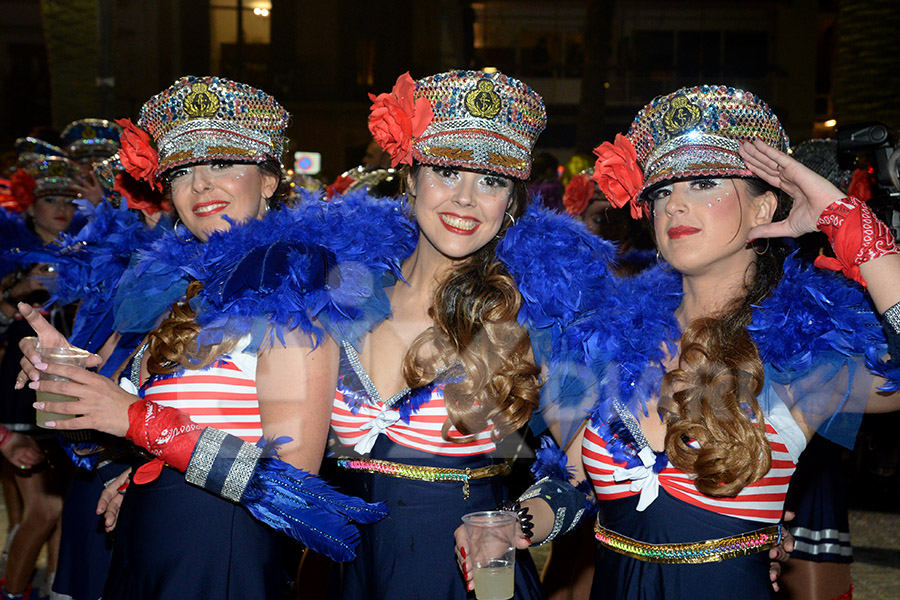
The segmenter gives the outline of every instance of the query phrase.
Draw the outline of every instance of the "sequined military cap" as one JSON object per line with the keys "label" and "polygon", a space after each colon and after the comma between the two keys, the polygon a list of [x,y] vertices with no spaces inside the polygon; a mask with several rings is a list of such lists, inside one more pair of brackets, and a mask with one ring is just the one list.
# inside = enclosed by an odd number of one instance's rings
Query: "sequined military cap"
{"label": "sequined military cap", "polygon": [[284,132],[290,116],[271,96],[251,86],[218,77],[200,77],[188,76],[178,80],[171,87],[150,99],[142,108],[138,125],[153,137],[159,157],[158,172],[162,173],[173,168],[200,162],[218,161],[261,162],[267,159],[280,161],[284,144]]}
{"label": "sequined military cap", "polygon": [[658,97],[642,109],[635,118],[628,135],[635,148],[638,162],[644,174],[643,191],[665,180],[710,176],[753,176],[738,152],[741,142],[760,139],[772,147],[785,151],[789,150],[789,140],[779,120],[766,103],[750,92],[726,86],[705,85],[681,89],[667,95]]}
{"label": "sequined military cap", "polygon": [[78,190],[75,186],[80,185],[83,172],[77,163],[65,157],[49,156],[29,162],[22,168],[31,175],[35,182],[34,197],[51,196],[77,196]]}
{"label": "sequined military cap", "polygon": [[48,156],[58,156],[62,157],[66,156],[65,151],[57,146],[35,137],[27,136],[29,137],[18,138],[15,143],[15,149],[19,156],[19,162],[22,164],[42,159]]}
{"label": "sequined military cap", "polygon": [[64,129],[60,135],[64,148],[69,157],[77,161],[93,161],[100,160],[110,157],[118,151],[120,138],[122,131],[121,127],[114,122],[103,119],[91,118],[72,122]]}
{"label": "sequined military cap", "polygon": [[546,109],[540,96],[524,83],[498,72],[489,73],[478,71],[453,71],[435,75],[416,81],[415,98],[425,97],[431,105],[434,117],[422,135],[416,138],[412,150],[414,159],[424,164],[452,166],[498,173],[517,179],[526,179],[530,173],[532,161],[531,152],[538,136],[546,126]]}

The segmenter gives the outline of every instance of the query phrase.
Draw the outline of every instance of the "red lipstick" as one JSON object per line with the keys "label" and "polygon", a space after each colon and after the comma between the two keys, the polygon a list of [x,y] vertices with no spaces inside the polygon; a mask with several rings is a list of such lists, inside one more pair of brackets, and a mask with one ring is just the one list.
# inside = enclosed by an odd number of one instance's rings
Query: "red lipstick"
{"label": "red lipstick", "polygon": [[227,202],[213,200],[214,201],[201,202],[193,206],[191,210],[195,216],[203,218],[215,215],[221,212],[227,208],[228,204]]}
{"label": "red lipstick", "polygon": [[473,235],[482,223],[476,219],[470,217],[466,217],[452,213],[439,213],[441,224],[449,231],[455,234],[468,236]]}
{"label": "red lipstick", "polygon": [[678,226],[676,227],[670,228],[667,232],[668,237],[671,239],[677,239],[689,236],[697,233],[701,230],[693,227],[685,226]]}

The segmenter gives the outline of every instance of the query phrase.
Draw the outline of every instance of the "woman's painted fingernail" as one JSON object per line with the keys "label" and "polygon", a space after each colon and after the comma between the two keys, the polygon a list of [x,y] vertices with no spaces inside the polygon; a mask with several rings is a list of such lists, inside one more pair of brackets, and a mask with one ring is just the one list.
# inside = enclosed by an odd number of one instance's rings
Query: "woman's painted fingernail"
{"label": "woman's painted fingernail", "polygon": [[33,382],[29,382],[28,387],[31,389],[35,390],[39,389],[39,381],[31,381]]}
{"label": "woman's painted fingernail", "polygon": [[36,369],[44,371],[48,368],[48,363],[38,362],[33,364]]}
{"label": "woman's painted fingernail", "polygon": [[463,558],[466,558],[466,552],[464,547],[460,547],[460,552]]}
{"label": "woman's painted fingernail", "polygon": [[56,422],[54,421],[47,421],[44,425],[48,428],[55,428],[56,426]]}
{"label": "woman's painted fingernail", "polygon": [[44,406],[45,406],[44,402],[34,402],[33,405],[34,408],[40,410],[44,410]]}

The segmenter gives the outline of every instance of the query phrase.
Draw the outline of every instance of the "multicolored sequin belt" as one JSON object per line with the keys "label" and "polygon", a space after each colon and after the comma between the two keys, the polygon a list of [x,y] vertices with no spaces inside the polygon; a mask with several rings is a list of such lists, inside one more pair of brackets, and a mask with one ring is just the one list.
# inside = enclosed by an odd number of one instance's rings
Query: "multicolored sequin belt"
{"label": "multicolored sequin belt", "polygon": [[782,539],[781,524],[730,537],[706,541],[670,544],[652,544],[635,540],[606,529],[597,522],[594,527],[595,537],[602,545],[615,552],[646,562],[674,564],[694,564],[720,561],[765,551],[777,545]]}
{"label": "multicolored sequin belt", "polygon": [[446,468],[402,464],[376,459],[360,459],[345,457],[337,458],[338,467],[348,470],[376,473],[399,478],[433,482],[444,481],[463,481],[463,498],[468,499],[470,490],[468,485],[471,480],[509,474],[511,468],[506,462],[485,467],[460,469]]}

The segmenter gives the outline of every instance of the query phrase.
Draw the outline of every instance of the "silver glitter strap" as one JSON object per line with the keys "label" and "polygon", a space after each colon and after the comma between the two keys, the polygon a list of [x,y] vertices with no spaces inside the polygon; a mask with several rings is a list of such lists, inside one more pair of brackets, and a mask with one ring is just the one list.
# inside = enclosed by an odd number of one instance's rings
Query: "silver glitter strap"
{"label": "silver glitter strap", "polygon": [[133,358],[130,373],[130,380],[135,389],[140,389],[141,381],[141,375],[142,359],[144,354],[149,347],[149,343],[144,342],[135,354]]}
{"label": "silver glitter strap", "polygon": [[185,475],[186,480],[190,483],[208,490],[234,502],[239,502],[251,478],[262,455],[262,449],[235,436],[216,429],[207,427],[202,433],[195,447]]}
{"label": "silver glitter strap", "polygon": [[900,301],[886,310],[883,314],[883,318],[890,326],[896,334],[900,335]]}

